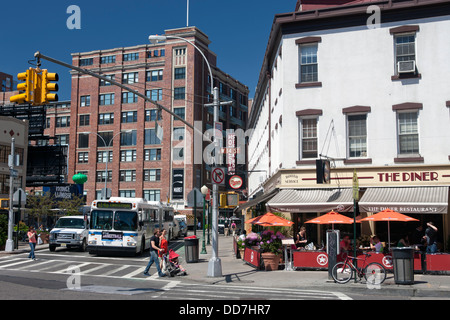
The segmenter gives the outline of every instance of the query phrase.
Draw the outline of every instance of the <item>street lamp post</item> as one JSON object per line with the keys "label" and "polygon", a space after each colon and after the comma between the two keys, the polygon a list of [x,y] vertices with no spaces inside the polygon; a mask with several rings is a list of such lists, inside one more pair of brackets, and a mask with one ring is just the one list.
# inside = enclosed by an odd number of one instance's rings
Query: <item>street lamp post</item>
{"label": "street lamp post", "polygon": [[[212,217],[212,255],[208,264],[208,271],[207,273],[208,277],[221,277],[222,273],[221,260],[218,256],[218,185],[213,183]],[[181,40],[191,44],[202,56],[207,65],[210,76],[211,86],[211,92],[213,95],[214,122],[219,122],[219,89],[213,87],[213,76],[209,62],[201,50],[191,41],[181,37],[171,35],[167,36],[161,35],[150,35],[148,40],[152,43],[155,43],[167,40],[169,38]],[[213,133],[215,148],[215,156],[214,161],[216,165],[219,163],[219,152],[218,148],[219,146],[217,134],[217,130],[214,130],[214,135]]]}
{"label": "street lamp post", "polygon": [[205,224],[206,206],[206,196],[208,192],[208,188],[204,185],[201,189],[201,193],[203,194],[203,221],[202,225],[203,229],[202,248],[201,254],[205,254],[207,253],[206,249],[205,238]]}
{"label": "street lamp post", "polygon": [[[132,132],[132,130],[129,130],[125,131],[121,131],[117,133],[112,137],[107,145],[105,140],[102,136],[95,132],[91,132],[97,135],[102,141],[103,143],[107,148],[109,150],[114,139],[114,138],[123,133],[128,133]],[[107,198],[107,188],[108,174],[108,170],[109,154],[107,154],[105,166],[105,180],[104,191],[102,195],[103,200],[106,200]],[[90,131],[88,134],[91,133]]]}

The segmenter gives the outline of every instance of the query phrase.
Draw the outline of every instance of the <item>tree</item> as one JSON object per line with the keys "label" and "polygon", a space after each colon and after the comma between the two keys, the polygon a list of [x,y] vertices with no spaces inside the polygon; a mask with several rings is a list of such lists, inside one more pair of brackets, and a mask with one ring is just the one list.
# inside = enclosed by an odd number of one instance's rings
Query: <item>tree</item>
{"label": "tree", "polygon": [[80,215],[80,213],[79,209],[85,204],[84,199],[85,198],[81,195],[79,196],[73,195],[72,199],[66,199],[59,201],[56,205],[58,209],[64,213],[64,215]]}
{"label": "tree", "polygon": [[51,215],[52,211],[51,210],[54,205],[54,200],[52,195],[48,193],[43,194],[45,195],[28,195],[26,205],[28,215],[38,218],[38,225],[42,224],[41,223],[41,217],[47,215]]}

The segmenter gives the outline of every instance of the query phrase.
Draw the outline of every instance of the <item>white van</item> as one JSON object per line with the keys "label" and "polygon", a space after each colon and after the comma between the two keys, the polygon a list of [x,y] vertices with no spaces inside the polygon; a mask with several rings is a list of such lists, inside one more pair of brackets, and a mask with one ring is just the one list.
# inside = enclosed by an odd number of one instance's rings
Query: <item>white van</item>
{"label": "white van", "polygon": [[66,216],[60,218],[57,222],[54,228],[50,231],[49,244],[49,250],[53,252],[58,246],[77,247],[81,251],[85,252],[87,247],[89,228],[88,230],[89,223],[86,221],[84,216]]}

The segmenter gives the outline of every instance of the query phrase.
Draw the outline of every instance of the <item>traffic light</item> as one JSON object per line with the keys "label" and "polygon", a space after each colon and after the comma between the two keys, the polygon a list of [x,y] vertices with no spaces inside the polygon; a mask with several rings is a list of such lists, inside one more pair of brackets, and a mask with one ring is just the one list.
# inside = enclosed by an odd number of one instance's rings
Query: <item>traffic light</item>
{"label": "traffic light", "polygon": [[10,102],[23,103],[27,102],[32,104],[34,101],[34,92],[36,80],[36,70],[30,67],[27,71],[17,74],[18,80],[26,81],[17,85],[17,90],[22,91],[18,95],[10,96]]}
{"label": "traffic light", "polygon": [[233,208],[239,205],[239,194],[237,193],[230,192],[228,193],[220,193],[219,203],[219,207],[222,208]]}
{"label": "traffic light", "polygon": [[58,95],[54,93],[50,93],[53,91],[58,91],[58,84],[50,82],[51,81],[58,81],[59,77],[57,73],[49,73],[48,70],[44,69],[41,74],[40,77],[40,99],[39,104],[45,104],[51,101],[58,101]]}

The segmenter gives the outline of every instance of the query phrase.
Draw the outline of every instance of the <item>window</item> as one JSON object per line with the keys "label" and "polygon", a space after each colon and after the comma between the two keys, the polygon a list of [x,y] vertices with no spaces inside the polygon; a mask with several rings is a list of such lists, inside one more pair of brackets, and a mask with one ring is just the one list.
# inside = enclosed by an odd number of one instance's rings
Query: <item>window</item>
{"label": "window", "polygon": [[121,123],[130,123],[137,122],[137,111],[128,111],[126,112],[122,112],[121,115]]}
{"label": "window", "polygon": [[121,197],[125,197],[134,198],[135,196],[135,190],[119,190],[119,196]]}
{"label": "window", "polygon": [[145,129],[144,134],[144,144],[146,145],[161,144],[161,143],[160,139],[156,136],[156,130],[154,129]]}
{"label": "window", "polygon": [[161,114],[162,113],[157,111],[159,110],[155,109],[150,109],[152,110],[145,110],[145,121],[151,121],[160,120],[162,119]]}
{"label": "window", "polygon": [[86,66],[93,65],[93,58],[83,58],[85,59],[80,59],[79,67],[80,66]]}
{"label": "window", "polygon": [[185,98],[185,87],[177,87],[179,88],[174,88],[174,99],[177,100],[184,100]]}
{"label": "window", "polygon": [[87,152],[79,152],[78,155],[78,163],[88,163],[89,155],[89,153]]}
{"label": "window", "polygon": [[306,45],[301,45],[299,51],[300,49],[300,83],[313,82],[318,82],[318,65],[317,58],[318,44],[308,44]]}
{"label": "window", "polygon": [[419,154],[419,147],[418,124],[418,112],[398,112],[398,134],[399,154],[405,154],[409,155],[414,154]]}
{"label": "window", "polygon": [[133,72],[129,73],[124,73],[122,77],[122,83],[125,84],[129,84],[138,83],[138,72]]}
{"label": "window", "polygon": [[112,56],[105,56],[101,57],[100,63],[102,64],[115,63],[116,61],[116,56],[114,55],[110,55]]}
{"label": "window", "polygon": [[124,182],[132,182],[136,181],[136,170],[120,170],[119,173],[119,181]]}
{"label": "window", "polygon": [[147,71],[146,76],[146,81],[158,81],[163,80],[163,70],[150,70],[152,71]]}
{"label": "window", "polygon": [[70,125],[70,116],[63,116],[61,117],[56,117],[56,128],[60,128],[69,127]]}
{"label": "window", "polygon": [[367,157],[367,132],[366,123],[367,115],[348,115],[348,151],[349,157]]}
{"label": "window", "polygon": [[151,100],[156,101],[162,100],[162,89],[154,89],[152,90],[147,90],[146,92],[146,96],[151,99]]}
{"label": "window", "polygon": [[144,198],[148,201],[160,201],[160,190],[144,190]]}
{"label": "window", "polygon": [[124,150],[120,151],[120,161],[123,162],[136,162],[136,150]]}
{"label": "window", "polygon": [[137,142],[137,131],[135,130],[130,131],[132,132],[122,132],[121,136],[120,134],[121,140],[121,146],[135,146]]}
{"label": "window", "polygon": [[174,69],[174,75],[175,79],[185,79],[186,73],[186,68],[184,67],[179,67]]}
{"label": "window", "polygon": [[88,148],[89,146],[89,134],[85,133],[80,133],[78,136],[78,148]]}
{"label": "window", "polygon": [[161,160],[161,149],[157,148],[159,149],[145,149],[144,152],[144,161],[156,161]]}
{"label": "window", "polygon": [[80,105],[81,107],[90,106],[90,97],[89,95],[87,96],[81,96],[80,99]]}
{"label": "window", "polygon": [[184,139],[185,132],[185,128],[183,127],[179,127],[181,128],[174,128],[173,131],[173,136],[172,141],[183,141]]}
{"label": "window", "polygon": [[411,61],[416,61],[415,54],[415,34],[404,34],[402,35],[397,35],[394,37],[395,41],[395,48],[396,64],[395,73],[398,74],[398,62]]}
{"label": "window", "polygon": [[56,139],[55,144],[58,145],[69,145],[69,138],[70,138],[69,134],[64,134],[62,135],[56,135]]}
{"label": "window", "polygon": [[184,148],[180,147],[175,147],[177,148],[173,148],[173,161],[183,161],[184,159]]}
{"label": "window", "polygon": [[[100,86],[110,86],[112,85],[111,82],[106,81],[102,79],[100,79]],[[115,75],[105,75],[104,77],[109,78],[107,79],[115,80]]]}
{"label": "window", "polygon": [[112,146],[113,144],[113,132],[111,131],[107,131],[109,132],[98,132],[97,141],[97,146],[99,147],[103,147]]}
{"label": "window", "polygon": [[[96,182],[105,182],[106,178],[105,170],[101,170],[96,172]],[[112,180],[112,171],[108,170],[107,175],[107,182],[111,182]]]}
{"label": "window", "polygon": [[150,181],[152,182],[161,180],[161,169],[144,169],[144,181]]}
{"label": "window", "polygon": [[102,113],[100,114],[99,115],[98,124],[101,125],[113,124],[114,122],[114,113]]}
{"label": "window", "polygon": [[138,60],[139,58],[139,53],[135,52],[137,53],[132,53],[124,54],[123,57],[123,61],[131,61]]}
{"label": "window", "polygon": [[79,122],[79,126],[89,126],[90,122],[90,115],[80,115]]}
{"label": "window", "polygon": [[99,97],[99,105],[113,105],[114,103],[114,93],[109,93],[111,94],[100,94]]}
{"label": "window", "polygon": [[301,119],[301,159],[310,158],[317,158],[318,153],[317,152],[317,118],[311,119]]}
{"label": "window", "polygon": [[113,158],[113,152],[111,151],[98,151],[97,154],[97,163],[99,163],[112,162]]}
{"label": "window", "polygon": [[[185,119],[185,108],[183,107],[177,107],[179,108],[174,108],[173,111],[174,113],[183,119]],[[176,118],[175,120],[177,120]]]}

